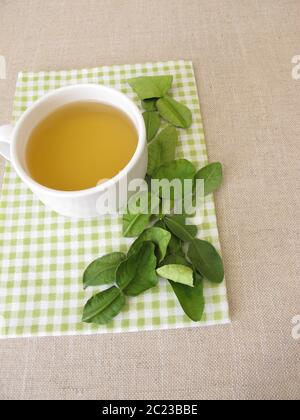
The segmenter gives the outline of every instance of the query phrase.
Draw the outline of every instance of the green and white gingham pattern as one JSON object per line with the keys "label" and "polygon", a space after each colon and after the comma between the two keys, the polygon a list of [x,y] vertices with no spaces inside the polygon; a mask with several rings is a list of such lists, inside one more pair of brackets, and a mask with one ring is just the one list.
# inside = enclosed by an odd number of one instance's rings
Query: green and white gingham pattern
{"label": "green and white gingham pattern", "polygon": [[[167,282],[162,280],[159,286],[136,298],[129,298],[125,308],[117,318],[105,327],[81,323],[82,309],[87,299],[98,290],[82,291],[82,274],[85,267],[94,259],[106,253],[118,250],[126,251],[132,241],[122,237],[121,219],[108,217],[103,220],[79,221],[69,220],[50,211],[39,202],[20,180],[11,166],[7,163],[2,189],[0,207],[0,334],[1,338],[54,335],[67,335],[133,331],[204,326],[229,322],[228,307],[225,283],[216,286],[205,281],[206,311],[202,322],[194,323],[185,316],[176,298]],[[207,153],[192,62],[183,61],[114,66],[80,70],[32,73],[20,73],[18,79],[13,114],[14,122],[33,103],[47,92],[66,85],[81,83],[102,84],[116,88],[122,91],[138,103],[137,98],[125,81],[129,78],[142,75],[172,74],[174,78],[172,96],[185,103],[192,109],[194,118],[193,126],[188,130],[181,130],[178,157],[184,157],[193,161],[199,168],[207,163]],[[213,196],[206,200],[205,220],[199,227],[199,236],[214,243],[216,247],[220,249]]]}

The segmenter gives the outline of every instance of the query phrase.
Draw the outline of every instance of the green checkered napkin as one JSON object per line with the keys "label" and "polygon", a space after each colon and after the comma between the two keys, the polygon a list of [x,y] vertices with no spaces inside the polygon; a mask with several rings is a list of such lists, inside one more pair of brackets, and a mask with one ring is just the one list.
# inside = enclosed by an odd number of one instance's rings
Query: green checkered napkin
{"label": "green checkered napkin", "polygon": [[[7,163],[4,178],[0,206],[0,334],[1,338],[54,335],[67,335],[133,331],[204,326],[229,322],[228,307],[225,283],[217,285],[205,282],[206,311],[202,322],[194,323],[185,316],[168,282],[162,280],[158,286],[144,294],[129,300],[124,310],[109,325],[100,326],[81,323],[82,310],[87,299],[98,290],[82,291],[82,274],[86,266],[94,259],[104,254],[114,251],[126,251],[133,240],[123,239],[121,218],[107,217],[103,220],[79,221],[67,219],[56,214],[44,207],[20,180],[9,164]],[[139,103],[136,96],[126,82],[128,78],[144,75],[172,74],[174,78],[172,95],[189,106],[193,110],[194,122],[190,129],[180,131],[180,146],[178,152],[178,159],[184,157],[191,160],[199,168],[207,163],[207,153],[192,62],[183,61],[114,66],[80,70],[32,73],[20,73],[18,77],[13,116],[14,122],[33,103],[47,92],[68,85],[82,83],[102,84],[119,89]],[[211,195],[206,201],[205,221],[200,225],[199,236],[212,242],[220,250],[213,197]]]}

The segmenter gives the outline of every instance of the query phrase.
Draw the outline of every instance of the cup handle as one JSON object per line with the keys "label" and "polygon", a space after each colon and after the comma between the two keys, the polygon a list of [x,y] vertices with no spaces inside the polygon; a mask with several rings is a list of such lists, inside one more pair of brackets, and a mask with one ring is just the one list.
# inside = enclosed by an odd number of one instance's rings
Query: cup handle
{"label": "cup handle", "polygon": [[13,129],[13,126],[9,125],[3,125],[5,126],[0,126],[0,154],[6,159],[10,161],[11,160],[10,155],[10,146]]}

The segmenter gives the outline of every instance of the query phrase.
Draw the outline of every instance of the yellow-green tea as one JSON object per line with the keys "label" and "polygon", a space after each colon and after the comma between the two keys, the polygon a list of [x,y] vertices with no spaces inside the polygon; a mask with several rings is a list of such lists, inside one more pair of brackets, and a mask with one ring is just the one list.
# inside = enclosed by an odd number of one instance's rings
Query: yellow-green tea
{"label": "yellow-green tea", "polygon": [[95,102],[77,102],[59,108],[40,122],[30,135],[27,146],[26,155],[27,167],[32,178],[39,183],[49,188],[65,191],[76,191],[94,187],[105,180],[110,179],[119,173],[130,161],[137,148],[138,137],[136,129],[133,123],[125,113],[113,107]]}

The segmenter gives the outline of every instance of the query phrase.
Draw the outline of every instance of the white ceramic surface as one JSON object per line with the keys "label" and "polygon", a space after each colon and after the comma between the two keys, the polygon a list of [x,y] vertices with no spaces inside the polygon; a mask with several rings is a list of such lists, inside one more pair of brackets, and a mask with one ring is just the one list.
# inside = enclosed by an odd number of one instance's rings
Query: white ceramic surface
{"label": "white ceramic surface", "polygon": [[[50,93],[41,98],[25,111],[14,127],[9,125],[0,127],[0,152],[6,159],[10,160],[17,173],[22,180],[45,205],[63,216],[86,219],[99,217],[97,210],[97,201],[104,194],[108,194],[121,184],[123,189],[134,179],[142,179],[146,176],[147,162],[147,147],[144,120],[137,106],[125,95],[114,89],[99,85],[83,84],[61,88]],[[138,132],[138,144],[135,154],[129,163],[117,176],[101,185],[86,190],[71,192],[53,190],[41,185],[31,178],[26,166],[25,152],[27,142],[32,131],[41,120],[56,109],[64,105],[79,101],[96,101],[114,106],[125,112],[133,122]],[[126,194],[118,201],[118,208],[125,205]]]}

